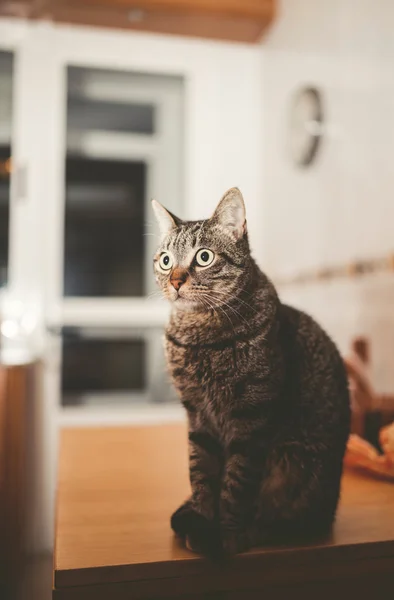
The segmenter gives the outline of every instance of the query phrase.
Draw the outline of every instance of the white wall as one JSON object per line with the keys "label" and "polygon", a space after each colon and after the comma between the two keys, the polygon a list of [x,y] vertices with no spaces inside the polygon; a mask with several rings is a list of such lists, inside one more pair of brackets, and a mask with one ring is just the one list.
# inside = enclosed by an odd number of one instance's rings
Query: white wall
{"label": "white wall", "polygon": [[[273,276],[287,277],[316,267],[338,265],[357,259],[378,257],[394,251],[394,171],[393,167],[394,141],[394,5],[391,0],[282,0],[279,5],[278,19],[262,46],[264,89],[264,174],[265,178],[264,235],[265,268]],[[394,392],[394,273],[321,284],[286,287],[281,290],[283,297],[309,310],[325,323],[344,351],[348,349],[351,337],[356,334],[366,334],[371,338],[374,363],[374,379],[379,389]],[[309,169],[301,170],[293,166],[286,152],[290,96],[300,86],[310,84],[317,87],[323,92],[326,132],[317,162]]]}

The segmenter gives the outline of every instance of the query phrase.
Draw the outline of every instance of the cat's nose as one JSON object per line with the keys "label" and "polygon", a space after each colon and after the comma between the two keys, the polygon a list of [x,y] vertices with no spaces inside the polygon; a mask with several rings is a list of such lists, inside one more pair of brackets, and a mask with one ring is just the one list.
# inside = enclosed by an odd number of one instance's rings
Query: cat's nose
{"label": "cat's nose", "polygon": [[188,275],[186,271],[182,269],[176,268],[172,273],[170,278],[170,282],[174,289],[178,291],[185,282],[186,282]]}
{"label": "cat's nose", "polygon": [[175,279],[177,280],[171,280],[171,283],[175,290],[179,291],[180,288],[183,284],[185,282],[179,279]]}

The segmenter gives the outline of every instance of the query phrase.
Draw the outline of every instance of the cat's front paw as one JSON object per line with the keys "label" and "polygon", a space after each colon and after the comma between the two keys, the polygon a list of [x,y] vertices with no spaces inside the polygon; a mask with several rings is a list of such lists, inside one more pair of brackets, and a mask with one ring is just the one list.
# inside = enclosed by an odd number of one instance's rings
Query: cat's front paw
{"label": "cat's front paw", "polygon": [[191,499],[188,499],[172,514],[171,519],[171,527],[175,533],[181,537],[186,537],[187,533],[188,525],[188,521],[192,518],[192,514],[196,511],[192,508],[192,503]]}
{"label": "cat's front paw", "polygon": [[230,557],[240,553],[245,552],[251,548],[251,540],[246,532],[240,531],[228,530],[224,529],[221,533],[221,542],[222,552],[224,556]]}
{"label": "cat's front paw", "polygon": [[217,523],[213,520],[209,520],[197,511],[193,506],[191,500],[188,500],[178,508],[171,517],[171,526],[175,533],[184,539],[188,548],[194,551],[213,556],[219,554],[220,544],[219,528]]}

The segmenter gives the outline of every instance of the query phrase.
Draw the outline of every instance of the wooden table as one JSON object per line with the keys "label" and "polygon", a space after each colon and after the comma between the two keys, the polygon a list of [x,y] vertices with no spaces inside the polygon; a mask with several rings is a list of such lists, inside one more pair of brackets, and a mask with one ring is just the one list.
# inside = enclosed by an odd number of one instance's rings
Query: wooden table
{"label": "wooden table", "polygon": [[54,599],[59,600],[109,600],[175,598],[246,599],[313,599],[394,598],[394,485],[349,472],[343,478],[342,500],[331,539],[295,547],[263,548],[238,556],[225,566],[217,566],[183,548],[170,531],[169,516],[188,494],[186,431],[182,424],[141,428],[67,429],[62,434],[57,505],[56,545],[54,567]]}

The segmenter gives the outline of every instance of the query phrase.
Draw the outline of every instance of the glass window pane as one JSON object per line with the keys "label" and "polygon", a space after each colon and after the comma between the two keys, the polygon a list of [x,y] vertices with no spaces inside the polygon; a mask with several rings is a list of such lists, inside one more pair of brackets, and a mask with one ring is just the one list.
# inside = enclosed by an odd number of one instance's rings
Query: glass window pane
{"label": "glass window pane", "polygon": [[69,130],[84,131],[94,130],[99,131],[108,131],[125,132],[145,134],[154,134],[154,106],[147,104],[128,104],[80,98],[68,97],[68,126]]}
{"label": "glass window pane", "polygon": [[181,197],[183,96],[183,81],[180,77],[71,66],[67,68],[67,115],[65,165],[65,224],[63,272],[63,294],[67,297],[109,298],[114,297],[143,297],[155,289],[151,258],[155,249],[156,240],[152,234],[157,230],[149,203],[151,195],[160,195],[160,200],[172,210],[178,210]]}
{"label": "glass window pane", "polygon": [[158,348],[161,344],[162,330],[133,330],[135,331],[105,329],[100,331],[94,328],[73,329],[68,327],[63,329],[62,392],[62,406],[73,406],[84,405],[89,406],[105,405],[109,406],[123,404],[128,405],[152,402],[165,402],[175,399],[175,395],[171,387],[164,366],[162,351],[158,360]]}
{"label": "glass window pane", "polygon": [[64,291],[65,296],[97,296],[101,297],[138,296],[144,295],[144,206],[146,166],[143,162],[128,162],[68,156],[66,164],[66,201]]}
{"label": "glass window pane", "polygon": [[11,168],[11,132],[12,110],[12,85],[13,59],[11,53],[0,52],[0,288],[7,283],[8,275],[9,221],[10,182]]}

